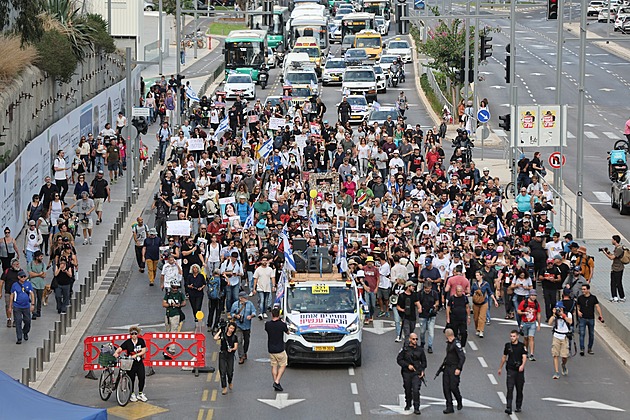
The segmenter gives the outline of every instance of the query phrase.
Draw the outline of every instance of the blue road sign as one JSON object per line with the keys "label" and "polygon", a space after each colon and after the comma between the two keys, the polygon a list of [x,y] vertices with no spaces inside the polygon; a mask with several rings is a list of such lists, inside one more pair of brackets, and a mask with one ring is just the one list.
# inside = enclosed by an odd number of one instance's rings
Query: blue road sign
{"label": "blue road sign", "polygon": [[490,117],[490,112],[486,109],[480,109],[477,114],[477,120],[482,123],[484,123],[488,122],[491,116]]}
{"label": "blue road sign", "polygon": [[414,0],[414,9],[419,9],[424,10],[425,6],[425,4],[424,0]]}

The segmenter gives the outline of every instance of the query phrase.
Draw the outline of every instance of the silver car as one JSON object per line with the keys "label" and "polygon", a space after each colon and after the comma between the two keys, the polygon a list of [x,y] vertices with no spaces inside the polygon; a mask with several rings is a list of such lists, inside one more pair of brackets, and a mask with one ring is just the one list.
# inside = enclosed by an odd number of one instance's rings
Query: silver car
{"label": "silver car", "polygon": [[626,215],[630,214],[630,169],[625,175],[613,183],[611,187],[611,206],[614,208],[618,208],[621,215]]}

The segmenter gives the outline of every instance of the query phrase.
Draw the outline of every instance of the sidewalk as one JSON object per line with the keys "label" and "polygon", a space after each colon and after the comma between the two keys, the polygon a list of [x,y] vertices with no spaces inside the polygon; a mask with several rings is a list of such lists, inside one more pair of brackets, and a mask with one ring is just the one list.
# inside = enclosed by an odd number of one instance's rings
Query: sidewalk
{"label": "sidewalk", "polygon": [[[620,38],[620,43],[612,41],[609,42],[605,41],[588,41],[601,48],[608,51],[613,54],[618,56],[623,59],[630,60],[630,49],[622,45],[627,45],[627,38]],[[575,38],[578,38],[580,33],[580,22],[575,23],[564,23],[564,29],[573,34]],[[601,36],[587,29],[587,38],[602,38]],[[612,35],[617,33],[611,32]]]}
{"label": "sidewalk", "polygon": [[[8,356],[0,358],[0,369],[16,379],[21,379],[22,369],[29,367],[29,358],[36,358],[36,349],[43,346],[43,340],[49,339],[49,332],[54,330],[55,321],[59,321],[60,317],[57,313],[54,295],[50,295],[47,306],[42,307],[42,316],[32,322],[29,340],[17,346],[15,328],[4,328],[0,330],[0,353]],[[74,296],[80,289],[81,285],[85,285],[93,263],[99,260],[99,256],[105,253],[106,242],[111,231],[116,225],[118,215],[126,203],[125,177],[132,175],[126,172],[124,177],[117,183],[111,186],[111,203],[105,203],[102,224],[93,226],[93,245],[82,245],[83,237],[76,238],[75,243],[79,261],[78,278],[73,287]],[[67,334],[62,336],[61,343],[56,346],[57,354],[62,347],[69,350],[67,357],[69,358],[75,348],[82,345],[82,334],[70,336],[83,317],[93,317],[103,300],[92,302],[100,288],[107,293],[109,288],[102,279],[107,276],[109,266],[119,248],[126,249],[130,243],[125,233],[135,221],[133,214],[145,208],[146,200],[142,201],[143,193],[152,192],[154,185],[149,182],[140,191],[139,202],[133,206],[121,231],[118,242],[111,253],[86,305],[83,305]],[[149,156],[153,156],[157,148],[157,141],[154,135],[158,124],[153,124],[146,135],[142,137],[143,143],[149,147]],[[37,372],[37,382],[41,377],[47,379],[47,383],[54,384],[55,378],[46,378],[51,368],[58,372],[65,366],[53,366],[49,363],[44,363],[44,372]],[[163,62],[164,75],[176,68],[174,53]],[[158,74],[158,64],[146,67],[142,73],[145,80]],[[199,91],[208,76],[188,79],[195,91]],[[190,65],[208,55],[212,50],[200,50],[197,60],[187,57],[187,63]],[[46,279],[49,284],[52,279],[52,273],[49,271]],[[95,174],[87,174],[87,181],[91,182]],[[21,246],[24,238],[20,236],[16,239]],[[27,263],[21,255],[21,263],[24,268]],[[216,40],[212,45],[214,49],[220,43]],[[50,360],[58,356],[53,353]],[[119,269],[113,265],[111,269]],[[71,184],[70,191],[75,187]],[[104,283],[104,289],[99,287]],[[68,194],[69,201],[72,196]]]}

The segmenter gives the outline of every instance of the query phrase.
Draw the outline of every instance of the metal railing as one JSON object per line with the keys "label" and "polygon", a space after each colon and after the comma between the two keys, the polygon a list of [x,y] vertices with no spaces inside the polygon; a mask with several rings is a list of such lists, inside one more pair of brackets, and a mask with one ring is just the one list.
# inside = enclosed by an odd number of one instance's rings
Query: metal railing
{"label": "metal railing", "polygon": [[423,67],[424,71],[427,75],[428,80],[430,85],[439,99],[443,104],[447,105],[449,110],[453,110],[453,106],[450,102],[445,96],[438,84],[433,73],[433,69],[430,68],[423,63],[422,67]]}
{"label": "metal railing", "polygon": [[583,216],[579,216],[571,204],[569,204],[565,198],[556,190],[552,186],[552,182],[549,182],[539,174],[540,177],[543,183],[547,183],[553,194],[553,205],[557,213],[552,215],[551,219],[556,229],[561,228],[565,231],[573,233],[577,232],[578,222],[579,220],[583,227]]}
{"label": "metal railing", "polygon": [[[144,61],[149,61],[157,63],[159,62],[159,41],[155,41],[144,46]],[[164,50],[162,54],[163,59],[169,57],[169,49],[167,46]],[[170,45],[168,39],[166,39],[165,44],[166,46]]]}

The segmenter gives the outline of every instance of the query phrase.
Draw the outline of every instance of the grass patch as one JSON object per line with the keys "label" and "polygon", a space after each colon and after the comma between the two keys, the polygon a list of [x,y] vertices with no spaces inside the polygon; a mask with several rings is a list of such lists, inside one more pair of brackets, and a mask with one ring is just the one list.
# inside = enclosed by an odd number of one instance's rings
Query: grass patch
{"label": "grass patch", "polygon": [[214,22],[210,24],[208,31],[205,33],[211,35],[216,35],[227,36],[230,31],[237,30],[241,30],[248,29],[247,25],[240,23],[215,22]]}
{"label": "grass patch", "polygon": [[423,73],[420,78],[421,87],[425,94],[433,110],[439,115],[441,115],[443,106],[440,101],[440,100],[431,86],[428,80],[428,77],[426,73]]}
{"label": "grass patch", "polygon": [[7,82],[17,78],[24,69],[35,62],[38,56],[37,48],[26,44],[22,49],[20,37],[10,35],[8,36],[0,36],[0,81]]}

